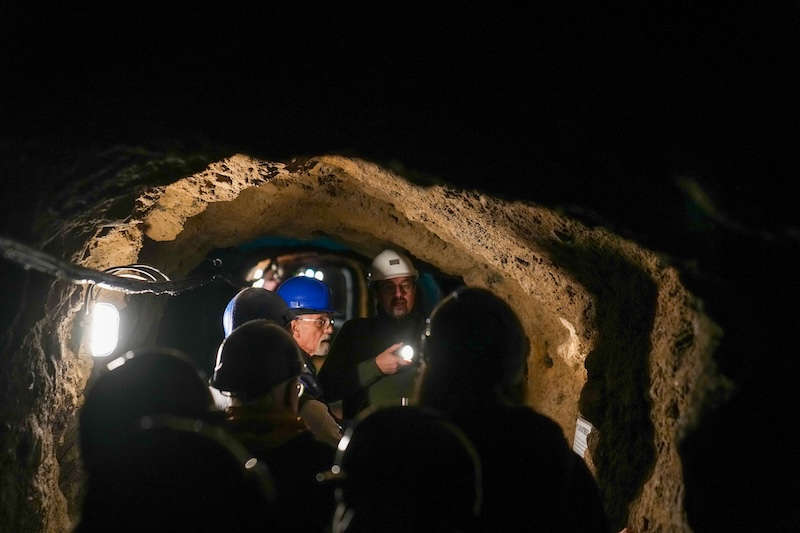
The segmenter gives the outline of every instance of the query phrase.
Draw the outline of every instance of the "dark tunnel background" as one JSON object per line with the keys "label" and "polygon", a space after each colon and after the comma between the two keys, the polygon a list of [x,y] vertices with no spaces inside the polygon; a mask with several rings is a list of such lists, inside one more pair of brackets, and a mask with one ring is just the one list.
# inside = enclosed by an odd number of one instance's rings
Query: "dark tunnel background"
{"label": "dark tunnel background", "polygon": [[[303,154],[338,153],[369,158],[423,184],[441,182],[553,207],[590,226],[601,225],[657,251],[680,270],[682,281],[704,301],[705,309],[725,330],[714,360],[734,385],[733,392],[712,398],[705,424],[682,437],[688,521],[696,531],[790,529],[798,525],[798,449],[793,434],[798,287],[797,142],[800,125],[797,96],[798,5],[708,8],[692,1],[557,13],[533,9],[471,14],[462,20],[410,13],[365,22],[268,10],[170,12],[139,6],[123,13],[79,8],[48,8],[43,12],[7,2],[0,10],[3,82],[0,103],[0,171],[2,178],[1,233],[24,241],[37,233],[37,217],[98,200],[115,187],[133,187],[121,177],[98,188],[83,172],[108,159],[106,173],[156,157],[187,155],[181,165],[152,167],[147,184],[165,184],[222,156],[239,151],[275,160]],[[3,306],[4,346],[14,342],[16,305]],[[28,274],[4,262],[0,268],[6,282],[23,285]],[[45,294],[24,293],[31,314]],[[108,155],[121,147],[133,147],[121,162]]]}

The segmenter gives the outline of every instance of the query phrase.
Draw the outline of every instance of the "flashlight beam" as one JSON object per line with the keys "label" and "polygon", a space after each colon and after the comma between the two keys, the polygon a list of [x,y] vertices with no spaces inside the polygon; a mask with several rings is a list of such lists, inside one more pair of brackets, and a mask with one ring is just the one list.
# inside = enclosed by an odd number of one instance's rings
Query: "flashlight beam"
{"label": "flashlight beam", "polygon": [[191,279],[175,281],[154,282],[116,276],[70,263],[11,239],[0,236],[0,254],[6,259],[20,265],[26,270],[34,270],[79,285],[92,285],[105,289],[131,294],[151,293],[157,295],[167,294],[174,295],[203,286],[217,279],[225,279],[219,275],[215,275],[209,278]]}

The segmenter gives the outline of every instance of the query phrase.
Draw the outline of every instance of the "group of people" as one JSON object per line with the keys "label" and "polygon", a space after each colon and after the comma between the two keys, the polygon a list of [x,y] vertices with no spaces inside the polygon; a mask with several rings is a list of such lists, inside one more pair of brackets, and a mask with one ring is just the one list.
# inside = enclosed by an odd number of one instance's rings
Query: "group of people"
{"label": "group of people", "polygon": [[[375,256],[368,277],[378,306],[375,317],[348,320],[334,338],[331,290],[320,280],[301,276],[285,280],[274,292],[258,288],[245,288],[230,301],[223,315],[225,337],[218,350],[213,376],[207,385],[184,355],[165,349],[130,352],[108,364],[109,369],[91,388],[81,415],[81,448],[88,478],[79,532],[126,529],[197,531],[557,531],[608,531],[597,486],[582,459],[572,452],[556,423],[522,404],[528,340],[515,313],[506,303],[487,290],[463,287],[442,300],[426,320],[417,293],[418,272],[407,256],[390,249]],[[327,356],[318,371],[314,356]]]}

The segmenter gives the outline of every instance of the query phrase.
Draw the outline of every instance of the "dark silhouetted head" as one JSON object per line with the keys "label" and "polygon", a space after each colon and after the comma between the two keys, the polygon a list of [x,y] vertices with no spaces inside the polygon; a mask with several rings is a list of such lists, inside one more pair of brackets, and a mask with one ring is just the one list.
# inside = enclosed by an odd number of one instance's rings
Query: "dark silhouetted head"
{"label": "dark silhouetted head", "polygon": [[467,531],[472,529],[481,507],[481,476],[479,458],[468,440],[458,428],[431,412],[411,407],[390,407],[372,413],[347,432],[340,444],[331,477],[338,479],[336,515],[334,521],[334,531],[362,532],[367,531],[417,532],[422,531]]}
{"label": "dark silhouetted head", "polygon": [[133,352],[129,352],[107,364],[109,370],[98,378],[89,390],[80,417],[80,431],[81,449],[85,466],[90,474],[117,452],[119,446],[137,420],[146,415],[165,414],[195,418],[202,418],[208,415],[211,403],[208,387],[188,358],[179,352],[161,347]]}
{"label": "dark silhouetted head", "polygon": [[420,389],[421,404],[449,412],[454,409],[488,401],[506,400],[519,401],[522,388],[523,370],[530,345],[518,317],[508,304],[487,290],[476,288],[463,288],[454,292],[438,304],[432,313],[423,340],[423,356],[426,366]]}

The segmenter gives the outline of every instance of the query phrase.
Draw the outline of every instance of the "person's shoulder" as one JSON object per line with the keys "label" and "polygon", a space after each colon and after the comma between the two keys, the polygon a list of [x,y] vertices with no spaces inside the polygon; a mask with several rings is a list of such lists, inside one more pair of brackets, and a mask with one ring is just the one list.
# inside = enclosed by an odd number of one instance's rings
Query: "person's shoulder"
{"label": "person's shoulder", "polygon": [[549,430],[561,432],[560,426],[551,418],[543,414],[528,406],[514,406],[510,408],[515,415],[525,420],[529,423],[538,425]]}
{"label": "person's shoulder", "polygon": [[504,406],[496,410],[494,414],[499,423],[515,428],[517,431],[527,433],[538,435],[540,439],[562,442],[566,445],[566,440],[560,426],[551,418],[537,411],[530,407],[522,405],[515,405],[511,406]]}

